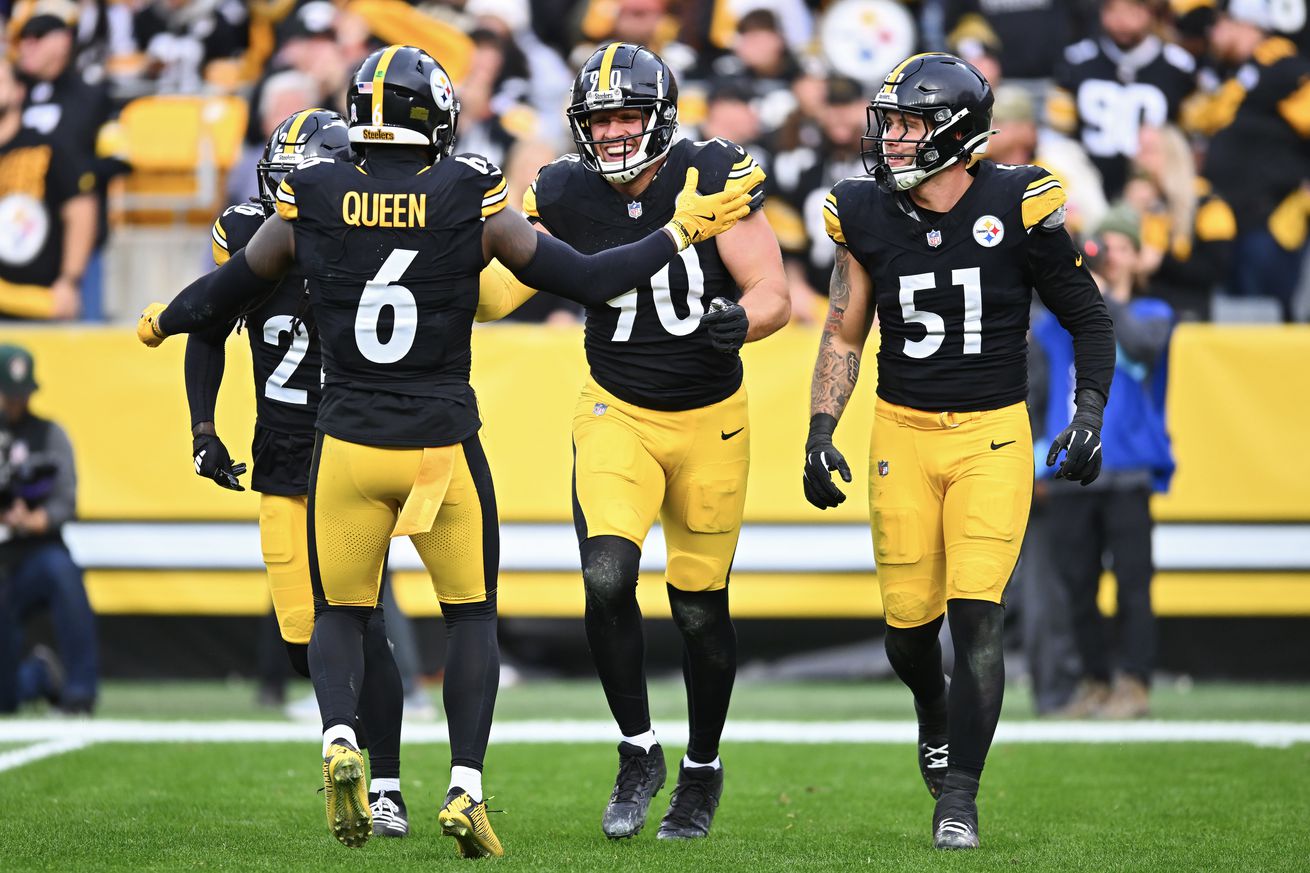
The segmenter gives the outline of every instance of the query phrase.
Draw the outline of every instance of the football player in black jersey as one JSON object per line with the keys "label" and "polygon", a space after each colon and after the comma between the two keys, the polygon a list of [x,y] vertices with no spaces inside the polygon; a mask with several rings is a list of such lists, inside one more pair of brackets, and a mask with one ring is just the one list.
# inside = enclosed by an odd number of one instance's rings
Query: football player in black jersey
{"label": "football player in black jersey", "polygon": [[[309,679],[308,646],[313,626],[313,597],[309,571],[307,520],[308,483],[320,394],[321,357],[312,313],[308,308],[303,274],[293,269],[271,294],[243,311],[238,319],[188,337],[185,372],[192,421],[194,466],[198,474],[232,490],[243,490],[237,479],[246,466],[234,463],[215,429],[214,411],[225,364],[225,340],[237,323],[244,322],[252,353],[257,414],[253,444],[251,489],[260,492],[261,545],[276,617],[295,672]],[[407,809],[400,789],[400,734],[403,709],[403,687],[386,634],[383,609],[378,605],[365,634],[365,678],[360,693],[359,716],[367,738],[370,771],[369,800],[375,835],[402,837],[408,833]],[[260,200],[231,206],[213,223],[212,244],[215,265],[221,265],[242,248],[275,209],[274,194],[284,175],[308,157],[352,160],[346,122],[339,114],[323,109],[307,109],[292,114],[276,127],[257,166]]]}
{"label": "football player in black jersey", "polygon": [[677,89],[671,70],[655,53],[635,44],[613,43],[593,54],[576,78],[567,115],[579,150],[543,168],[524,198],[524,211],[542,230],[586,252],[639,239],[673,215],[680,178],[694,167],[713,189],[736,182],[752,191],[751,215],[722,236],[684,250],[675,264],[647,273],[623,292],[586,309],[585,346],[590,372],[574,413],[574,515],[581,552],[587,638],[607,699],[621,733],[618,775],[601,824],[608,838],[634,837],[643,827],[651,799],[666,779],[665,759],[651,727],[644,670],[644,643],[636,590],[641,547],[656,518],[661,520],[668,554],[666,576],[672,616],[683,637],[691,739],[658,837],[668,839],[706,837],[724,785],[718,750],[736,670],[736,639],[728,608],[728,578],[741,527],[749,459],[750,426],[738,348],[775,332],[788,321],[790,303],[777,240],[761,211],[763,172],[742,148],[725,140],[675,142]]}
{"label": "football player in black jersey", "polygon": [[495,257],[527,284],[585,303],[603,302],[661,267],[687,247],[727,229],[749,212],[750,195],[731,187],[709,195],[697,194],[698,172],[689,170],[673,217],[639,242],[588,257],[541,235],[515,210],[506,210],[506,183],[498,168],[476,155],[453,155],[459,106],[447,71],[419,48],[392,45],[367,57],[348,88],[350,142],[364,155],[361,164],[317,158],[305,159],[280,182],[275,195],[277,211],[227,263],[188,286],[168,307],[152,303],[138,323],[138,338],[152,346],[170,334],[201,330],[267,294],[294,265],[305,275],[321,345],[324,379],[309,486],[307,535],[316,614],[308,658],[324,723],[323,771],[329,827],[348,846],[362,845],[372,830],[354,724],[364,663],[363,646],[391,536],[409,535],[432,578],[447,626],[449,656],[443,693],[451,742],[452,778],[438,821],[465,858],[503,854],[488,820],[481,775],[499,673],[495,608],[499,552],[498,526],[491,475],[477,435],[480,423],[469,378],[471,326],[480,305],[479,272]]}
{"label": "football player in black jersey", "polygon": [[[1065,194],[1058,179],[1038,167],[1002,165],[978,159],[989,136],[993,96],[988,82],[974,67],[949,54],[915,55],[891,70],[869,108],[865,175],[837,183],[824,206],[827,230],[837,247],[828,310],[812,384],[811,419],[803,481],[806,498],[822,510],[846,499],[830,478],[834,470],[850,483],[850,469],[833,444],[834,429],[854,389],[866,339],[876,314],[880,330],[876,411],[869,449],[869,498],[877,573],[887,622],[886,649],[893,668],[913,693],[919,724],[918,758],[923,778],[937,802],[932,823],[937,848],[971,848],[979,845],[976,791],[1001,708],[1004,681],[1001,636],[1003,595],[1023,538],[1031,501],[1033,470],[1032,438],[1026,407],[1026,336],[1033,288],[1074,338],[1077,379],[1073,420],[1047,452],[1048,466],[1067,453],[1056,475],[1089,484],[1100,470],[1100,426],[1116,357],[1112,327],[1103,299],[1063,226]],[[945,613],[955,646],[955,668],[948,694],[938,637]]]}

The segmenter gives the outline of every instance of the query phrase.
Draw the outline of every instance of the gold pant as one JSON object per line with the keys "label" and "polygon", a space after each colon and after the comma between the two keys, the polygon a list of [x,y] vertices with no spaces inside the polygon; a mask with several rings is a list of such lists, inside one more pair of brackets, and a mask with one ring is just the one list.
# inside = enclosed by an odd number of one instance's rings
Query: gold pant
{"label": "gold pant", "polygon": [[667,545],[667,582],[683,591],[710,591],[725,588],[741,529],[750,456],[748,406],[744,387],[724,401],[697,409],[672,412],[650,410],[625,403],[589,379],[579,399],[573,420],[575,521],[581,539],[605,535],[624,537],[640,547],[658,515]]}
{"label": "gold pant", "polygon": [[1000,603],[1021,547],[1031,505],[1033,474],[1032,436],[1026,406],[1022,403],[991,411],[964,413],[930,413],[878,401],[871,439],[869,497],[877,573],[888,625],[913,628],[941,616],[949,599],[973,599]]}
{"label": "gold pant", "polygon": [[489,467],[476,434],[458,445],[428,448],[396,448],[365,446],[320,434],[311,475],[309,544],[314,592],[332,605],[376,606],[383,565],[392,536],[409,535],[431,577],[434,590],[442,603],[482,602],[495,591],[499,560],[498,518]]}

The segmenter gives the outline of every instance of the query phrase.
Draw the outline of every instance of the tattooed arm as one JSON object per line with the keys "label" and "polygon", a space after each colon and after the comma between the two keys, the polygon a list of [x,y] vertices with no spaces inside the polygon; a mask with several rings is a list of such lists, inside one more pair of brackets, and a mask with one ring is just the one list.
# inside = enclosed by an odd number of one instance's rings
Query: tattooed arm
{"label": "tattooed arm", "polygon": [[812,382],[810,411],[812,416],[822,412],[839,420],[857,382],[863,348],[872,324],[873,307],[871,282],[867,273],[845,246],[837,245],[836,261],[830,283],[829,311],[824,325]]}
{"label": "tattooed arm", "polygon": [[831,473],[836,470],[846,483],[852,482],[851,472],[844,458],[832,442],[835,429],[856,384],[863,347],[871,326],[873,310],[872,283],[867,273],[844,245],[837,244],[836,261],[830,285],[830,304],[822,335],[812,383],[810,424],[803,480],[804,493],[808,502],[821,509],[835,507],[847,498],[832,480]]}

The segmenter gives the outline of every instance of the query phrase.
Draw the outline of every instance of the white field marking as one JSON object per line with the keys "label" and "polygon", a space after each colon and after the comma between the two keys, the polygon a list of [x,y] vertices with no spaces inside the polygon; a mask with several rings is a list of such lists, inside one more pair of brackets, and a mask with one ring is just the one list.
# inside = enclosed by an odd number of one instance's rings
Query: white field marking
{"label": "white field marking", "polygon": [[[1310,743],[1310,722],[1191,721],[1073,722],[1002,722],[995,737],[998,743],[1162,743],[1223,742],[1282,748],[1298,743]],[[311,742],[321,737],[314,724],[287,722],[231,721],[166,721],[18,719],[0,722],[0,739],[6,742],[73,743],[108,742],[148,743],[171,742]],[[729,742],[767,742],[789,744],[913,743],[917,727],[913,722],[867,721],[821,722],[729,720],[723,739]],[[618,742],[617,728],[609,721],[535,721],[502,721],[493,725],[491,743],[541,743]],[[403,741],[408,744],[446,743],[448,739],[445,723],[405,723]],[[684,743],[688,737],[685,723],[660,724],[658,734],[665,743]]]}
{"label": "white field marking", "polygon": [[10,770],[41,759],[58,755],[77,750],[91,744],[89,739],[60,739],[43,742],[35,745],[0,753],[0,772]]}

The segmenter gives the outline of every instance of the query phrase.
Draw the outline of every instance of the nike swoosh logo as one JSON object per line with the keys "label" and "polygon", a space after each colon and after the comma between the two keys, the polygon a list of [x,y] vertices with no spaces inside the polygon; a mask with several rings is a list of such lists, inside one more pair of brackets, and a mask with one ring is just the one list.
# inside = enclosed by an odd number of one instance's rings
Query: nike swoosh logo
{"label": "nike swoosh logo", "polygon": [[727,440],[735,436],[743,431],[744,427],[733,431],[729,433],[721,432],[721,440]]}
{"label": "nike swoosh logo", "polygon": [[997,450],[1004,447],[1014,443],[1016,441],[1014,440],[1004,442],[1000,443],[993,441],[990,444],[990,448],[993,450]]}
{"label": "nike swoosh logo", "polygon": [[709,215],[700,215],[696,216],[696,217],[706,221],[714,222],[716,215],[714,212]]}

